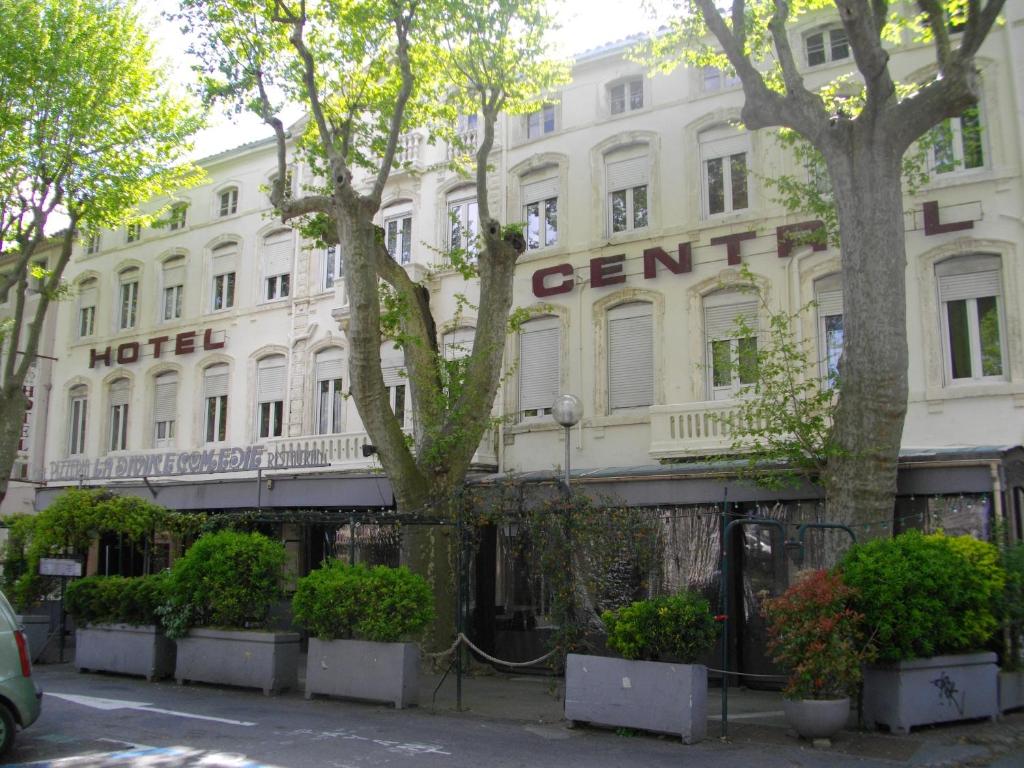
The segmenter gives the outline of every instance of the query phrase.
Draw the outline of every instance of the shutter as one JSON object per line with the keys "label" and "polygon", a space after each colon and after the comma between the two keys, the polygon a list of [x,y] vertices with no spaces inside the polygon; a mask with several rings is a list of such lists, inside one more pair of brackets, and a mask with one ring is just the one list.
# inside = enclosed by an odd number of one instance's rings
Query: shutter
{"label": "shutter", "polygon": [[822,317],[839,315],[843,315],[843,295],[841,290],[831,290],[829,291],[821,291],[816,297],[818,316]]}
{"label": "shutter", "polygon": [[178,382],[176,374],[166,374],[156,378],[154,417],[154,422],[174,421],[176,417],[177,386]]}
{"label": "shutter", "polygon": [[1001,294],[1000,275],[998,271],[992,270],[962,274],[939,276],[939,293],[941,302],[946,302],[964,299],[997,296]]}
{"label": "shutter", "polygon": [[558,176],[524,183],[522,187],[522,201],[524,205],[531,203],[538,202],[553,198],[557,198],[559,189],[559,185]]}
{"label": "shutter", "polygon": [[204,372],[204,398],[218,397],[228,395],[229,381],[229,367],[226,365],[214,365],[207,368]]}
{"label": "shutter", "polygon": [[749,151],[749,137],[747,133],[731,126],[723,126],[701,132],[699,136],[700,153],[702,161],[724,157]]}
{"label": "shutter", "polygon": [[264,252],[263,256],[264,272],[264,277],[268,277],[290,273],[292,260],[292,232],[287,230],[272,234],[264,239]]}
{"label": "shutter", "polygon": [[119,379],[110,386],[110,402],[111,406],[118,406],[127,405],[129,401],[130,386],[128,379]]}
{"label": "shutter", "polygon": [[757,301],[739,302],[705,306],[705,340],[710,341],[720,339],[736,338],[736,320],[742,317],[750,328],[756,332],[758,328]]}
{"label": "shutter", "polygon": [[80,307],[85,307],[96,306],[98,292],[96,282],[93,279],[82,286],[79,293],[79,303]]}
{"label": "shutter", "polygon": [[269,358],[265,358],[259,362],[257,373],[257,398],[258,402],[284,401],[286,382],[286,365],[283,357],[276,356]]}
{"label": "shutter", "polygon": [[608,352],[609,406],[611,410],[651,405],[653,401],[653,319],[650,303],[634,302],[614,308],[608,312]]}
{"label": "shutter", "polygon": [[332,380],[342,378],[344,373],[344,356],[342,350],[337,348],[333,348],[325,351],[318,354],[316,360],[316,377],[317,381]]}
{"label": "shutter", "polygon": [[408,379],[405,374],[403,349],[395,348],[392,342],[385,342],[381,347],[381,367],[385,387],[391,387],[406,384]]}
{"label": "shutter", "polygon": [[214,249],[212,261],[212,270],[214,276],[235,271],[238,251],[238,244],[234,242],[223,244]]}
{"label": "shutter", "polygon": [[185,279],[185,259],[177,259],[165,263],[163,273],[163,284],[165,288],[180,285],[184,285]]}
{"label": "shutter", "polygon": [[646,154],[641,156],[607,163],[607,185],[609,193],[614,191],[623,190],[647,184],[647,168],[648,160]]}
{"label": "shutter", "polygon": [[520,336],[520,379],[519,411],[551,408],[560,388],[560,330],[558,318],[552,318],[546,320],[534,321],[523,326]]}
{"label": "shutter", "polygon": [[471,354],[475,335],[475,329],[468,327],[460,327],[443,335],[442,346],[443,354],[446,359],[455,359],[467,357]]}

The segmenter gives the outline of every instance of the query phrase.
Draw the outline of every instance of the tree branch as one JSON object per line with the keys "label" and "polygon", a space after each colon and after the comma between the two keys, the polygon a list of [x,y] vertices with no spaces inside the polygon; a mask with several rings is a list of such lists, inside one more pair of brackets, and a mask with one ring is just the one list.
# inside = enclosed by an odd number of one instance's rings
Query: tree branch
{"label": "tree branch", "polygon": [[865,79],[866,97],[865,112],[872,117],[876,116],[884,106],[892,101],[895,95],[895,86],[888,70],[889,55],[882,44],[874,10],[867,0],[836,0],[841,22],[846,32],[852,54],[857,67]]}

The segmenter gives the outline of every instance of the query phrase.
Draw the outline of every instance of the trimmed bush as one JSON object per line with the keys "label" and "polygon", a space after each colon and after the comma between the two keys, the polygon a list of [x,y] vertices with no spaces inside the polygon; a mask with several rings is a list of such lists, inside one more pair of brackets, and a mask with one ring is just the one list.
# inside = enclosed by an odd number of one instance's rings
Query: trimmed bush
{"label": "trimmed bush", "polygon": [[982,649],[998,627],[996,616],[997,601],[1004,587],[1005,575],[998,563],[998,553],[993,545],[965,536],[952,538],[942,534],[924,535],[916,531],[909,531],[893,538],[876,540],[852,547],[839,565],[845,583],[858,592],[850,606],[865,616],[865,624],[878,650],[878,661],[892,662]]}
{"label": "trimmed bush", "polygon": [[686,663],[693,663],[711,647],[716,638],[718,629],[707,600],[695,593],[685,591],[675,595],[658,597],[636,602],[617,610],[604,612],[601,617],[608,634],[607,643],[609,648],[629,660],[657,660],[668,657]]}
{"label": "trimmed bush", "polygon": [[1002,552],[1002,563],[1006,573],[1006,582],[1002,604],[1002,616],[1003,624],[1007,631],[1009,643],[1002,649],[1001,664],[1005,670],[1024,670],[1024,653],[1021,648],[1024,644],[1024,543],[1019,542],[1015,545],[1007,548]]}
{"label": "trimmed bush", "polygon": [[292,605],[295,621],[320,640],[355,639],[383,642],[395,642],[415,636],[434,619],[433,595],[426,581],[406,568],[351,566],[336,560],[316,570],[299,580]]}
{"label": "trimmed bush", "polygon": [[117,576],[93,576],[73,581],[68,585],[65,598],[66,611],[81,625],[92,623],[117,623],[135,625],[146,625],[159,624],[157,609],[166,601],[168,593],[168,578],[166,572],[149,576],[129,578]]}

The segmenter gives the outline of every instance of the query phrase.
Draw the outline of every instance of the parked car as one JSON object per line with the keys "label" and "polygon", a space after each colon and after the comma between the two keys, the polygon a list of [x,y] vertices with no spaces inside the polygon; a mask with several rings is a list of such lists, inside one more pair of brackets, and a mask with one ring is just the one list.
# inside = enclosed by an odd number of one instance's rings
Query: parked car
{"label": "parked car", "polygon": [[26,635],[19,625],[14,611],[5,596],[0,591],[0,756],[4,755],[14,743],[16,727],[26,728],[34,722],[40,714],[42,693],[32,676],[32,670]]}

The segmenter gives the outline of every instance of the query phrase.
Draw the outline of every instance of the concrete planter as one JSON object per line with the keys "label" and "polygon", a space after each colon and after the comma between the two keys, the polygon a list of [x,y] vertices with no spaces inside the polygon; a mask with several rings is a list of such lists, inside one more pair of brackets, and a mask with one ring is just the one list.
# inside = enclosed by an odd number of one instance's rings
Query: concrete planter
{"label": "concrete planter", "polygon": [[565,715],[568,720],[612,727],[628,727],[680,736],[684,743],[694,743],[705,737],[707,716],[707,671],[705,666],[642,661],[633,661],[616,658],[569,654],[566,660],[565,685]]}
{"label": "concrete planter", "polygon": [[31,615],[19,614],[17,618],[25,632],[31,660],[35,663],[42,653],[49,635],[50,627],[50,617],[46,615]]}
{"label": "concrete planter", "polygon": [[78,671],[103,671],[145,677],[149,681],[171,676],[175,669],[175,644],[153,625],[136,626],[121,624],[93,624],[76,630],[75,652],[74,663]]}
{"label": "concrete planter", "polygon": [[261,689],[268,696],[297,686],[298,661],[300,637],[297,633],[195,628],[190,630],[187,636],[177,641],[177,659],[174,676],[179,684],[191,681]]}
{"label": "concrete planter", "polygon": [[800,737],[807,739],[817,739],[830,738],[844,728],[850,718],[850,698],[830,700],[811,700],[807,699],[795,700],[783,699],[783,707],[787,722],[797,733]]}
{"label": "concrete planter", "polygon": [[867,667],[864,676],[863,712],[867,726],[887,725],[893,733],[907,734],[913,726],[981,718],[994,718],[999,714],[998,704],[996,655],[992,653],[941,656]]}
{"label": "concrete planter", "polygon": [[999,695],[999,711],[1004,712],[1016,709],[1024,708],[1024,671],[1006,671],[1000,670],[998,677]]}
{"label": "concrete planter", "polygon": [[349,640],[324,641],[310,637],[307,659],[305,695],[307,699],[316,694],[378,702],[392,702],[396,709],[415,705],[418,700],[418,684],[420,651],[416,643],[390,643]]}

